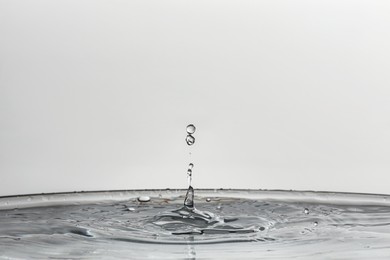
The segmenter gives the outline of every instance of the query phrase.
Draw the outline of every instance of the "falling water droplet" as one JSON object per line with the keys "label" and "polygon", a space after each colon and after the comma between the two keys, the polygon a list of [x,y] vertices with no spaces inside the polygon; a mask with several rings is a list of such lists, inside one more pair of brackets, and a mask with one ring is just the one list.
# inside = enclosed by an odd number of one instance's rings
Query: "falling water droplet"
{"label": "falling water droplet", "polygon": [[305,214],[309,214],[309,209],[307,208],[305,208],[304,211]]}
{"label": "falling water droplet", "polygon": [[186,128],[187,133],[190,135],[194,134],[196,129],[196,128],[193,124],[189,124]]}
{"label": "falling water droplet", "polygon": [[149,196],[140,196],[139,198],[138,196],[138,201],[141,202],[149,202],[151,200]]}
{"label": "falling water droplet", "polygon": [[211,200],[211,198],[206,198],[206,202],[210,202]]}
{"label": "falling water droplet", "polygon": [[186,143],[189,145],[193,145],[195,141],[195,139],[192,135],[188,134],[190,135],[187,135],[186,139]]}
{"label": "falling water droplet", "polygon": [[192,164],[191,162],[188,167],[188,169],[192,169],[194,166],[193,162]]}

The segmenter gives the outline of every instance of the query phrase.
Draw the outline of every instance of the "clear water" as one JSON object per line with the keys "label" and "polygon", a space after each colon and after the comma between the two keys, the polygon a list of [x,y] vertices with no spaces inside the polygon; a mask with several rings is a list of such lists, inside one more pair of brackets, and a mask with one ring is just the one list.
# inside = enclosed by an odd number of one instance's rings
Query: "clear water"
{"label": "clear water", "polygon": [[[0,198],[0,258],[5,259],[192,259],[275,259],[354,258],[387,259],[390,255],[390,196],[337,193],[296,192],[288,191],[220,190],[203,190],[195,191],[191,185],[194,165],[191,161],[187,168],[188,190],[158,190],[106,192],[71,193],[6,197]],[[186,127],[186,144],[191,147],[195,142],[195,126],[191,124]]]}
{"label": "clear water", "polygon": [[190,190],[154,190],[71,193],[5,197],[0,198],[0,259],[185,259],[359,259],[390,259],[390,196],[340,193],[248,190],[195,190],[195,194]]}

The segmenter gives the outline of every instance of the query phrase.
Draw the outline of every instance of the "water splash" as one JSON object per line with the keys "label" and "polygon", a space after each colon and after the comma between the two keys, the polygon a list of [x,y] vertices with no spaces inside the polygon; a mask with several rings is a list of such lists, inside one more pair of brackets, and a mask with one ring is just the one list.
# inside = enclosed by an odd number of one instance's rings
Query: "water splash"
{"label": "water splash", "polygon": [[192,186],[189,186],[189,187],[186,194],[184,201],[184,206],[190,209],[193,209],[194,207],[194,190]]}
{"label": "water splash", "polygon": [[[26,197],[0,198],[0,239],[1,257],[8,259],[24,259],[73,258],[94,259],[97,255],[105,259],[162,259],[173,258],[187,259],[189,245],[196,256],[211,259],[255,259],[260,255],[265,258],[276,259],[311,259],[315,256],[320,259],[386,259],[390,254],[390,201],[389,196],[304,192],[300,193],[294,192],[197,190],[196,197],[192,192],[185,197],[198,201],[196,205],[201,211],[191,206],[191,201],[187,200],[187,206],[183,204],[183,190],[129,191],[73,194],[43,195],[30,196],[30,200]],[[147,203],[141,202],[137,199],[144,196],[151,198]],[[212,213],[218,205],[223,205],[218,214]],[[305,208],[310,209],[310,214],[302,214]]]}

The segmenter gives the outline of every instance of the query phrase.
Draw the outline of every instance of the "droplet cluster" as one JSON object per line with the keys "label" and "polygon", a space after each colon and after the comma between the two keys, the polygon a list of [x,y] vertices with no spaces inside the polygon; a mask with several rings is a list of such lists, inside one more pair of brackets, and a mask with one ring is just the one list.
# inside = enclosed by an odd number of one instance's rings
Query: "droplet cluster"
{"label": "droplet cluster", "polygon": [[190,146],[194,144],[195,142],[195,138],[193,136],[194,132],[195,134],[196,128],[193,124],[189,124],[186,129],[187,133],[186,139],[185,139],[187,144]]}

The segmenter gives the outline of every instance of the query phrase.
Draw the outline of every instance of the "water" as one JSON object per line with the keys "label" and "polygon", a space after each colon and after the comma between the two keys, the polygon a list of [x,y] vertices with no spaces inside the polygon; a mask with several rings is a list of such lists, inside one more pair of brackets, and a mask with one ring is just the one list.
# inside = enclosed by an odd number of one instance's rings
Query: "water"
{"label": "water", "polygon": [[186,142],[189,146],[194,144],[195,143],[195,139],[193,135],[195,133],[196,129],[196,128],[193,124],[189,124],[186,128],[187,133],[188,135],[187,134],[185,141],[186,139]]}
{"label": "water", "polygon": [[[188,190],[160,190],[71,193],[6,197],[0,198],[0,259],[64,259],[192,259],[267,259],[360,258],[387,259],[390,255],[390,197],[383,195],[372,195],[337,193],[294,192],[290,191],[224,190],[197,190],[196,195],[192,183],[194,163],[189,163],[187,170]],[[187,134],[186,143],[190,146],[194,144],[195,126],[191,124],[186,127]]]}
{"label": "water", "polygon": [[196,128],[193,124],[189,124],[186,128],[187,133],[192,135],[193,134],[195,133],[196,129]]}
{"label": "water", "polygon": [[[192,170],[194,166],[194,164],[193,163],[189,163],[187,171],[187,177],[188,183],[189,189],[188,187],[187,195],[185,199],[184,205],[186,206],[186,201],[190,199],[189,196],[190,195],[191,195],[193,199],[193,189],[191,185],[192,185]],[[195,140],[195,138],[191,135],[195,133],[196,128],[193,124],[189,124],[186,128],[187,133],[186,142],[188,146],[190,146],[194,144]],[[191,155],[191,151],[190,153],[190,157]]]}
{"label": "water", "polygon": [[0,198],[0,259],[138,259],[294,259],[388,259],[390,255],[390,196],[340,193],[246,190],[198,190],[194,193],[190,188],[186,197],[186,190],[151,190],[73,193],[4,197]]}

